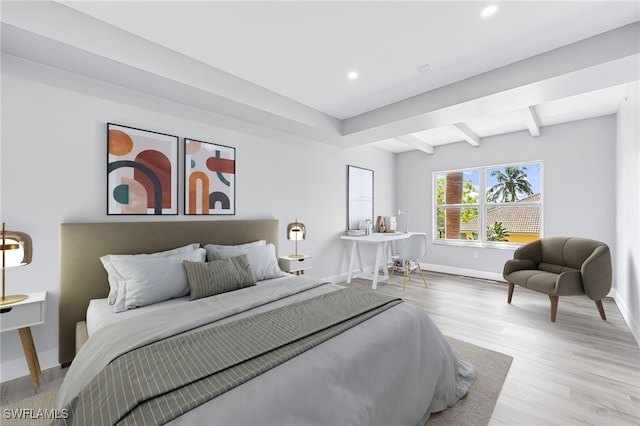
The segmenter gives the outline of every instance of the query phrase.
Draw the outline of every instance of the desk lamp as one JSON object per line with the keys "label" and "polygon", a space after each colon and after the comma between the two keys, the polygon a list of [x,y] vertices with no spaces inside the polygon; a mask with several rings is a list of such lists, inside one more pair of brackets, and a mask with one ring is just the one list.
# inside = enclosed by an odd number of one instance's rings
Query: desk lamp
{"label": "desk lamp", "polygon": [[405,233],[408,233],[409,217],[409,213],[410,212],[399,209],[397,213],[399,216],[402,215],[406,215],[407,217],[406,222]]}

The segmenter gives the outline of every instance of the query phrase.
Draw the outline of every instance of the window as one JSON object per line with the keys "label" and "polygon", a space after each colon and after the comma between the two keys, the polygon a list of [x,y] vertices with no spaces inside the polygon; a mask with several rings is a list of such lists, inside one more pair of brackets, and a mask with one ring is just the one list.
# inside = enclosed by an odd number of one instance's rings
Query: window
{"label": "window", "polygon": [[542,199],[541,194],[542,162],[532,162],[434,173],[434,213],[435,241],[460,244],[479,245],[497,245],[520,244],[539,239],[542,234]]}

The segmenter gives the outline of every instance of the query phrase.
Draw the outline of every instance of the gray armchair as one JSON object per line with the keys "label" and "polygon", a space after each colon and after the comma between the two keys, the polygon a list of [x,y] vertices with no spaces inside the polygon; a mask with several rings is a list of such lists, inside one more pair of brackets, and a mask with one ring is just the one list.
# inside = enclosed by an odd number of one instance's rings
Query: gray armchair
{"label": "gray armchair", "polygon": [[551,321],[555,322],[556,318],[559,296],[581,295],[585,294],[595,302],[602,319],[606,321],[606,317],[601,300],[608,294],[611,287],[612,277],[611,257],[609,247],[604,243],[586,238],[564,237],[550,237],[537,240],[519,247],[514,253],[514,258],[504,263],[503,276],[509,284],[508,297],[508,303],[511,303],[515,284],[520,286],[549,295],[551,306]]}

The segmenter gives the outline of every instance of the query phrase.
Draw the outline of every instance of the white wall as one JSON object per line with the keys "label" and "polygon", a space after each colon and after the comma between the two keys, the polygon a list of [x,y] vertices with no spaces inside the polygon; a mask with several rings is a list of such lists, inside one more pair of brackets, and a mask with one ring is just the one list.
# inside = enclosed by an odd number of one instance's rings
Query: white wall
{"label": "white wall", "polygon": [[[7,270],[8,294],[47,290],[46,323],[32,329],[43,370],[57,365],[58,271],[58,227],[61,222],[181,220],[202,220],[197,216],[106,216],[106,123],[111,122],[186,137],[219,143],[236,147],[237,171],[236,216],[207,216],[210,220],[277,218],[281,224],[280,253],[293,251],[292,242],[286,241],[283,228],[296,217],[307,225],[307,240],[299,244],[299,252],[313,255],[314,268],[309,272],[316,277],[339,277],[346,269],[346,244],[337,238],[346,228],[346,176],[348,163],[375,170],[375,201],[378,214],[389,214],[395,207],[395,164],[393,154],[369,146],[343,150],[320,144],[302,143],[298,145],[262,138],[216,126],[217,117],[160,100],[153,99],[57,71],[22,63],[27,72],[13,73],[4,63],[2,79],[2,127],[0,204],[2,217],[10,229],[28,232],[34,241],[33,261],[29,266]],[[1,334],[1,382],[29,374],[16,331]],[[182,213],[183,194],[180,189],[179,198]],[[139,107],[143,98],[149,107]]]}
{"label": "white wall", "polygon": [[[433,157],[417,152],[395,155],[368,146],[344,150],[313,143],[292,144],[255,136],[255,128],[248,134],[218,124],[221,118],[196,110],[55,71],[45,73],[38,65],[21,64],[20,72],[9,72],[5,60],[2,78],[2,143],[0,147],[0,213],[9,228],[29,232],[35,243],[33,264],[7,271],[8,293],[48,291],[46,324],[32,328],[43,369],[57,365],[58,225],[63,222],[96,221],[198,220],[202,217],[172,216],[160,217],[106,216],[106,122],[113,122],[237,147],[237,213],[235,217],[211,216],[210,220],[277,218],[283,225],[297,217],[308,226],[308,239],[300,244],[300,252],[314,255],[313,275],[333,279],[344,278],[347,246],[337,239],[346,227],[346,167],[347,163],[375,170],[375,215],[392,215],[397,207],[410,211],[410,230],[431,233],[431,175],[432,171],[541,159],[545,165],[545,235],[583,235],[609,242],[614,252],[617,300],[627,304],[627,320],[638,322],[640,273],[638,173],[640,166],[637,120],[638,92],[631,92],[617,119],[619,133],[616,145],[616,118],[607,117],[543,128],[540,138],[532,138],[525,132],[484,139],[478,149],[463,143],[439,148]],[[476,249],[429,244],[428,261],[433,267],[491,277],[499,275],[504,261],[512,256],[512,250]],[[28,374],[17,333],[8,331],[0,336],[0,382]],[[618,234],[628,236],[617,240],[610,206],[617,205]],[[293,248],[281,232],[280,248],[284,254]],[[615,173],[616,147],[618,163],[624,166]],[[479,259],[472,259],[472,250],[479,251]],[[619,183],[617,192],[610,187],[614,181]]]}
{"label": "white wall", "polygon": [[614,297],[619,308],[630,327],[636,341],[640,343],[640,121],[640,83],[636,82],[630,86],[617,114],[616,175],[616,229],[617,233],[616,250],[618,255],[614,271]]}
{"label": "white wall", "polygon": [[[483,138],[478,148],[465,143],[437,147],[434,156],[415,151],[397,156],[397,203],[400,208],[411,211],[411,230],[427,232],[429,244],[425,262],[430,269],[501,280],[503,263],[512,256],[514,250],[502,249],[452,246],[432,243],[432,173],[438,171],[539,160],[543,160],[544,236],[560,236],[567,235],[588,237],[606,242],[615,252],[615,216],[612,211],[615,200],[615,115],[541,128],[541,136],[532,138],[527,131],[492,137]],[[478,258],[471,257],[474,251],[478,251]]]}

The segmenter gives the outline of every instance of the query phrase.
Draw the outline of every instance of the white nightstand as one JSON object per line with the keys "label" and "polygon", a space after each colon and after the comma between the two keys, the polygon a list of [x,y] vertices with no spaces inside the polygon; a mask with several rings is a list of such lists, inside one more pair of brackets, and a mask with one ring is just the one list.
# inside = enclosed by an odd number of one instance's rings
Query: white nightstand
{"label": "white nightstand", "polygon": [[25,356],[29,369],[33,385],[36,390],[40,387],[39,378],[41,371],[37,354],[31,333],[30,326],[43,324],[45,320],[46,296],[46,292],[39,292],[37,293],[29,293],[26,300],[13,304],[0,306],[0,331],[4,332],[17,329],[19,333]]}
{"label": "white nightstand", "polygon": [[279,265],[282,270],[286,272],[298,275],[304,274],[304,271],[311,268],[312,258],[310,255],[303,255],[303,257],[297,258],[288,256],[283,256],[279,257]]}

